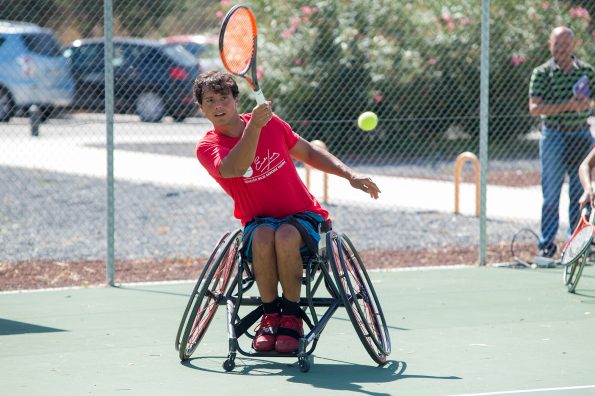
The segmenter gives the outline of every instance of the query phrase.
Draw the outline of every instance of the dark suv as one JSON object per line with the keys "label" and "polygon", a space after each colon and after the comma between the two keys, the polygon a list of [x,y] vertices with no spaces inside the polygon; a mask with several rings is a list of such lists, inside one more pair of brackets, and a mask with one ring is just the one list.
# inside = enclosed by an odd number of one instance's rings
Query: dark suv
{"label": "dark suv", "polygon": [[[169,46],[153,40],[126,38],[115,38],[113,42],[114,52],[113,62],[114,68],[114,101],[115,111],[121,113],[134,113],[139,115],[142,121],[157,122],[167,115],[171,115],[177,122],[196,113],[197,107],[193,100],[192,87],[193,81],[199,73],[199,69],[193,56],[180,46]],[[104,43],[102,38],[92,39],[76,40],[63,51],[64,56],[69,60],[76,85],[75,97],[73,107],[94,110],[102,110],[104,106],[105,85],[104,80]]]}

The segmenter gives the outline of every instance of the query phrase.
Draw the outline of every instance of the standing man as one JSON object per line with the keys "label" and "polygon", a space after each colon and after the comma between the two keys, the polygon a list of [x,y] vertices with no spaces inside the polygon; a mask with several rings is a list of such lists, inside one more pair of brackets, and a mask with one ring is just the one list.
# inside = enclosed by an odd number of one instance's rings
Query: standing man
{"label": "standing man", "polygon": [[559,26],[552,31],[548,41],[548,45],[552,58],[534,69],[531,77],[529,97],[529,108],[532,116],[540,116],[542,120],[540,147],[541,181],[543,200],[541,222],[541,235],[538,245],[541,257],[553,257],[556,252],[555,238],[559,225],[559,205],[562,186],[566,174],[569,179],[569,236],[580,215],[578,202],[583,191],[578,175],[578,169],[581,162],[590,150],[592,145],[592,139],[587,121],[591,113],[590,99],[583,94],[574,92],[573,88],[581,77],[586,76],[591,87],[595,86],[594,68],[574,56],[573,52],[576,45],[576,39],[572,30],[567,27]]}
{"label": "standing man", "polygon": [[[318,169],[347,179],[351,185],[377,199],[381,191],[370,178],[357,175],[352,170],[331,154],[309,143],[294,132],[289,125],[273,113],[271,101],[255,106],[251,114],[239,114],[237,106],[239,91],[236,82],[230,74],[213,71],[201,75],[194,81],[194,96],[203,114],[214,126],[199,142],[196,151],[198,160],[234,201],[234,215],[244,225],[243,256],[253,263],[255,279],[262,302],[264,315],[256,331],[252,346],[256,351],[275,351],[287,354],[298,349],[299,339],[303,334],[303,324],[299,304],[303,267],[301,255],[308,246],[298,228],[315,244],[319,242],[318,225],[328,219],[328,213],[310,193],[298,175],[293,159],[304,162]],[[277,294],[280,282],[282,295]]]}

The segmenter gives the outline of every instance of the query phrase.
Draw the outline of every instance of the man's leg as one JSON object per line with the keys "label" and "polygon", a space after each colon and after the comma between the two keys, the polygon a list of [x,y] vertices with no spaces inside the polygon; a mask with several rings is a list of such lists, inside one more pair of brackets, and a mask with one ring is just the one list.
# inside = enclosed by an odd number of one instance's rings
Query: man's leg
{"label": "man's leg", "polygon": [[303,267],[300,249],[304,244],[298,230],[293,226],[289,224],[283,224],[275,231],[275,250],[277,261],[278,276],[283,290],[283,295],[287,300],[295,302],[299,301],[301,292],[301,282],[303,271]]}
{"label": "man's leg", "polygon": [[292,352],[298,349],[299,343],[298,339],[303,335],[303,324],[299,304],[303,267],[300,249],[304,244],[298,230],[293,226],[289,224],[282,224],[277,230],[275,234],[275,245],[279,278],[283,291],[281,319],[279,323],[278,333],[275,348],[279,353],[287,353]]}
{"label": "man's leg", "polygon": [[263,304],[263,309],[264,313],[260,323],[256,331],[256,336],[253,341],[252,345],[255,350],[261,352],[274,350],[275,346],[280,319],[280,310],[278,304],[278,294],[277,289],[278,279],[275,249],[275,230],[268,226],[263,225],[256,228],[253,233],[252,240],[252,255],[254,275]]}
{"label": "man's leg", "polygon": [[[559,224],[559,206],[561,189],[564,179],[564,173],[565,169],[563,160],[564,154],[564,143],[561,137],[561,132],[546,129],[542,131],[542,137],[540,143],[541,177],[541,181],[543,198],[541,222],[541,238],[538,245],[539,249],[552,248]],[[552,256],[554,252],[552,249]]]}
{"label": "man's leg", "polygon": [[252,239],[252,246],[253,266],[255,278],[259,291],[263,303],[269,303],[275,301],[278,296],[277,285],[279,280],[277,270],[277,265],[275,249],[275,230],[267,226],[259,226],[254,231]]}

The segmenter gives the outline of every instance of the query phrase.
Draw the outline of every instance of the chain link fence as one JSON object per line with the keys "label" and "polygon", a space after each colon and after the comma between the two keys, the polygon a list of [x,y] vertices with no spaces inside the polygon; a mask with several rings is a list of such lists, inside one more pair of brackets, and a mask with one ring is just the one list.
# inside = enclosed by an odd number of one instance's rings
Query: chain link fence
{"label": "chain link fence", "polygon": [[[320,140],[350,167],[373,178],[384,192],[378,202],[351,188],[346,181],[330,176],[326,203],[337,229],[350,235],[370,266],[469,264],[478,263],[480,218],[476,212],[476,178],[473,154],[479,157],[481,2],[468,0],[428,1],[261,1],[250,2],[259,23],[258,72],[264,94],[273,100],[275,111],[307,140]],[[0,0],[0,261],[4,275],[13,270],[12,264],[105,263],[107,252],[106,137],[103,3],[78,0]],[[134,262],[141,267],[157,261],[164,268],[162,279],[176,278],[174,269],[206,258],[221,234],[240,225],[232,216],[232,203],[196,161],[195,142],[211,127],[192,100],[192,81],[201,71],[222,68],[218,55],[218,31],[223,16],[233,4],[229,1],[186,0],[177,2],[119,0],[113,6],[115,249],[116,271]],[[593,1],[500,1],[491,2],[490,19],[489,162],[487,170],[487,263],[511,262],[511,240],[522,228],[540,234],[541,201],[539,147],[539,120],[528,113],[528,96],[531,71],[550,57],[546,43],[553,26],[570,25],[581,42],[574,54],[592,65],[594,52]],[[380,117],[378,127],[369,133],[357,129],[357,115],[372,110]],[[557,244],[563,243],[568,226],[566,189],[562,196]],[[323,201],[323,175],[313,170],[310,182],[313,193]],[[254,102],[243,80],[240,110],[250,112]],[[533,233],[517,244],[523,252],[536,253]],[[455,199],[455,179],[460,176],[459,199]],[[307,171],[299,165],[305,180]]]}

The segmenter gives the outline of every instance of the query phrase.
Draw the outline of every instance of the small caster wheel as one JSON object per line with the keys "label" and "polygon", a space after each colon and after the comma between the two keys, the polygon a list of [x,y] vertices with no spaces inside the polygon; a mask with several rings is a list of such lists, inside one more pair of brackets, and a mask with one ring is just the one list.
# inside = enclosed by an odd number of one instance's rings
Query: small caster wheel
{"label": "small caster wheel", "polygon": [[228,372],[232,371],[235,367],[235,362],[232,360],[228,359],[224,361],[223,366],[224,370]]}
{"label": "small caster wheel", "polygon": [[300,371],[306,373],[304,372],[308,372],[310,368],[310,363],[308,359],[306,358],[299,358],[298,363]]}

